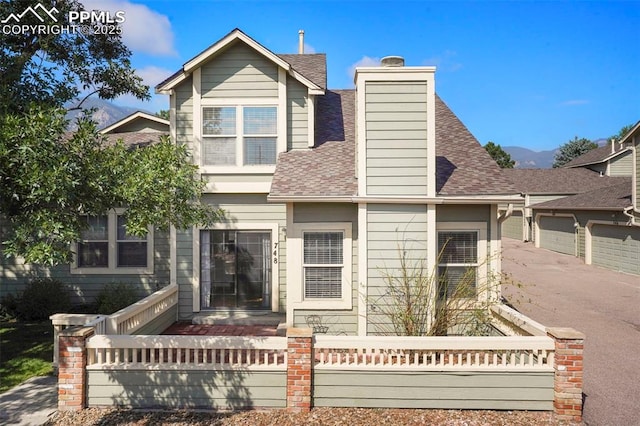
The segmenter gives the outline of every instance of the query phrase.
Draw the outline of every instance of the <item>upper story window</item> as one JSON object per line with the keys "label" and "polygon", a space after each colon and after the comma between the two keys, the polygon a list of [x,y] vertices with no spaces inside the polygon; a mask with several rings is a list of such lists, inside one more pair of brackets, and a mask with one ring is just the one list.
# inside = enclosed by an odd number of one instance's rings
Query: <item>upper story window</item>
{"label": "upper story window", "polygon": [[274,165],[276,161],[277,151],[277,106],[214,106],[203,108],[202,149],[202,166],[233,166]]}
{"label": "upper story window", "polygon": [[142,237],[132,236],[126,232],[126,219],[122,215],[112,211],[109,215],[87,216],[87,228],[82,232],[80,241],[75,244],[75,263],[71,269],[72,273],[102,274],[107,273],[120,273],[147,274],[153,271],[153,247],[151,231]]}

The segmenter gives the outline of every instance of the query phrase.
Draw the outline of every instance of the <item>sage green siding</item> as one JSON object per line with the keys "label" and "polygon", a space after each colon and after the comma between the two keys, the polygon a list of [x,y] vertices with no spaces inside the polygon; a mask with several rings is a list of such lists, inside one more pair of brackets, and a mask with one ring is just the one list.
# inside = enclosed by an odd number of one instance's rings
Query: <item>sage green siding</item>
{"label": "sage green siding", "polygon": [[392,331],[392,325],[389,318],[382,312],[392,310],[395,305],[388,291],[388,285],[384,277],[389,275],[396,276],[402,276],[401,258],[404,251],[410,268],[424,264],[427,254],[427,205],[377,204],[367,204],[367,269],[368,273],[367,298],[367,334],[387,334]]}
{"label": "sage green siding", "polygon": [[296,203],[293,209],[293,219],[295,223],[315,223],[348,222],[352,224],[352,310],[295,310],[293,322],[294,327],[307,327],[309,315],[319,316],[323,326],[329,326],[327,334],[340,334],[357,335],[358,322],[358,220],[357,205],[349,203],[340,204],[328,203]]}
{"label": "sage green siding", "polygon": [[511,216],[506,219],[502,224],[502,237],[506,237],[516,239],[521,241],[524,239],[523,234],[523,228],[524,220],[522,211],[513,211]]}
{"label": "sage green siding", "polygon": [[[636,210],[640,209],[640,140],[639,142],[640,137],[635,137],[635,157],[633,160],[635,164],[635,174],[632,179],[635,179],[635,191],[636,191],[635,195],[634,206]],[[636,220],[640,221],[640,213],[635,213],[636,217]]]}
{"label": "sage green siding", "polygon": [[379,82],[367,81],[365,87],[366,143],[366,163],[367,195],[427,195],[428,174],[434,171],[428,170],[428,155],[427,144],[427,82]]}
{"label": "sage green siding", "polygon": [[176,107],[176,136],[177,142],[191,147],[193,140],[193,95],[192,78],[190,75],[185,81],[175,87]]}
{"label": "sage green siding", "polygon": [[632,170],[633,162],[632,164],[633,157],[631,152],[627,152],[615,158],[610,160],[609,172],[610,176],[632,176]]}
{"label": "sage green siding", "polygon": [[640,275],[640,228],[636,227],[594,224],[591,229],[592,235],[592,264],[615,270],[633,274]]}
{"label": "sage green siding", "polygon": [[243,43],[238,42],[201,67],[201,97],[206,98],[253,98],[278,97],[278,66]]}
{"label": "sage green siding", "polygon": [[[265,194],[204,194],[203,201],[225,211],[225,223],[232,229],[234,223],[277,224],[281,230],[286,224],[286,206],[282,204],[267,203]],[[195,283],[193,281],[193,234],[191,230],[177,232],[177,253],[178,273],[177,277],[179,288],[179,318],[184,319],[190,319],[193,315],[193,291]],[[285,311],[286,289],[286,240],[283,232],[278,232],[279,237],[278,254],[278,268],[273,271],[279,274],[279,286],[280,290],[279,299],[281,313]]]}
{"label": "sage green siding", "polygon": [[288,77],[287,82],[287,150],[296,149],[307,149],[309,144],[308,119],[308,103],[309,101],[307,93],[309,89],[295,79]]}
{"label": "sage green siding", "polygon": [[278,371],[185,370],[155,371],[124,371],[113,370],[109,371],[87,371],[87,406],[120,406],[138,408],[194,408],[231,410],[253,408],[282,408],[286,406],[286,371]]}
{"label": "sage green siding", "polygon": [[[168,234],[155,230],[154,235],[154,253],[153,258],[154,266],[152,274],[113,274],[109,273],[93,274],[71,274],[71,265],[60,265],[53,267],[31,264],[25,264],[13,257],[8,258],[0,254],[0,297],[10,293],[14,294],[23,291],[28,282],[37,277],[47,277],[61,281],[70,289],[72,304],[82,304],[93,303],[94,299],[107,284],[116,283],[125,283],[134,287],[140,299],[169,284],[170,277],[169,250],[169,239]],[[2,234],[8,229],[5,221],[4,225],[0,225],[3,229]]]}
{"label": "sage green siding", "polygon": [[324,371],[316,369],[313,376],[313,398],[312,405],[318,407],[363,407],[463,409],[538,410],[553,410],[554,380],[553,372],[512,372],[508,373],[492,372],[417,372],[385,371],[368,372],[360,371]]}

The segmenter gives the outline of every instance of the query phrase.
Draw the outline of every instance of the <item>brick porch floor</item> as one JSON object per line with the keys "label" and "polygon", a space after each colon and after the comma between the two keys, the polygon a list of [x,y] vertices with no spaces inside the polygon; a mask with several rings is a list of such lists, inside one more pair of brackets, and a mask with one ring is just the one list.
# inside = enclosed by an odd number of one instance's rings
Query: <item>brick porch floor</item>
{"label": "brick porch floor", "polygon": [[277,326],[271,325],[221,325],[199,324],[193,324],[189,322],[177,322],[164,331],[162,335],[190,335],[213,336],[276,336]]}

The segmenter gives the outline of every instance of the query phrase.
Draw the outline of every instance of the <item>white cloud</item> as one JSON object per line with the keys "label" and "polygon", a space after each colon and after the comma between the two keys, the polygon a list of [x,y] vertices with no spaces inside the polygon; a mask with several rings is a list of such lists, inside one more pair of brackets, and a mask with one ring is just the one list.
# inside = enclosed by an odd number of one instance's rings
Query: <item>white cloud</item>
{"label": "white cloud", "polygon": [[590,103],[590,101],[585,99],[572,99],[574,100],[569,100],[561,102],[560,105],[563,106],[574,106],[585,105]]}
{"label": "white cloud", "polygon": [[122,26],[122,38],[126,46],[134,53],[144,53],[156,56],[177,56],[174,46],[174,35],[168,17],[150,9],[146,5],[135,4],[125,0],[84,0],[85,9],[103,10],[112,12],[125,11],[125,20]]}
{"label": "white cloud", "polygon": [[423,65],[432,66],[436,66],[439,72],[453,72],[457,71],[462,68],[462,64],[456,60],[457,52],[450,50],[445,50],[445,51],[432,57],[428,58],[423,61]]}
{"label": "white cloud", "polygon": [[316,53],[316,49],[312,46],[306,43],[304,43],[304,53],[308,54],[312,54]]}
{"label": "white cloud", "polygon": [[362,58],[350,66],[347,70],[347,73],[350,77],[352,81],[355,75],[355,71],[357,67],[375,67],[380,66],[380,58],[374,57],[363,56]]}

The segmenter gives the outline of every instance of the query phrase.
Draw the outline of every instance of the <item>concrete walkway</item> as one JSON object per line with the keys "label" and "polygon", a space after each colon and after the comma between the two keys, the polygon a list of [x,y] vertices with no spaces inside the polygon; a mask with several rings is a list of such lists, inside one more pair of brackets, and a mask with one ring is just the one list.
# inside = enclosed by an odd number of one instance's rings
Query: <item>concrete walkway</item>
{"label": "concrete walkway", "polygon": [[525,243],[505,238],[503,242],[503,271],[511,275],[514,281],[522,284],[522,288],[512,285],[503,286],[503,294],[518,310],[546,326],[568,326],[585,333],[584,378],[584,424],[602,426],[611,425],[640,426],[640,277],[586,265],[580,259],[542,249],[536,249],[532,243]]}
{"label": "concrete walkway", "polygon": [[5,425],[20,425],[22,426],[41,425],[47,421],[51,415],[53,415],[57,409],[57,376],[43,376],[32,378],[15,387],[4,393],[0,394],[0,424]]}

